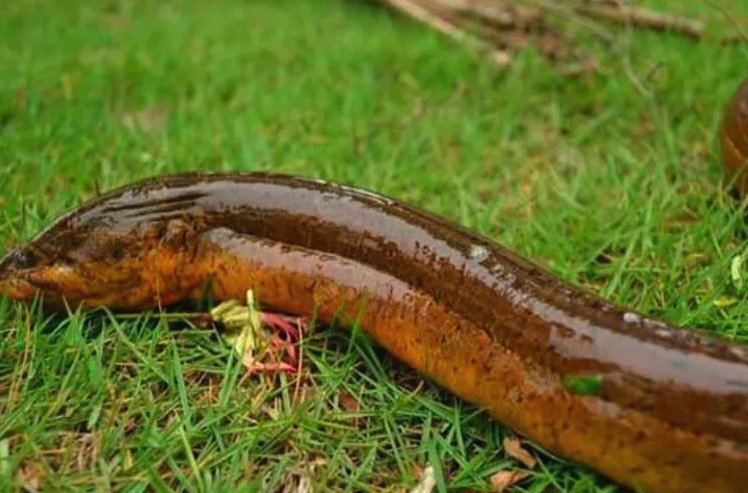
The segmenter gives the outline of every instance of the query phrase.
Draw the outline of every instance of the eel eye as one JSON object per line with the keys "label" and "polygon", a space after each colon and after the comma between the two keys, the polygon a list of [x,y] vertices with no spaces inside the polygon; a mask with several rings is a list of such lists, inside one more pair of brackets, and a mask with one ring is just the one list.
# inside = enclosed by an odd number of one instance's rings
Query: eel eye
{"label": "eel eye", "polygon": [[33,267],[37,261],[37,256],[32,252],[25,250],[17,249],[10,254],[10,259],[13,265],[15,265],[17,268],[24,269]]}

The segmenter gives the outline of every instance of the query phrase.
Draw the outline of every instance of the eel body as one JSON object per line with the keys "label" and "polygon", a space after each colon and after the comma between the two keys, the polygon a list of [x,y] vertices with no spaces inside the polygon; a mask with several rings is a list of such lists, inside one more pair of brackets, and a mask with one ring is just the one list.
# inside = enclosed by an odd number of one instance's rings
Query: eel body
{"label": "eel body", "polygon": [[[321,322],[359,323],[368,336],[408,365],[548,450],[584,464],[625,485],[659,493],[713,492],[728,493],[748,491],[748,347],[677,327],[619,307],[560,280],[490,240],[433,215],[375,193],[324,182],[274,174],[189,174],[151,178],[107,193],[65,215],[24,246],[12,251],[0,262],[0,289],[13,299],[29,301],[41,292],[45,304],[54,308],[66,304],[129,310],[148,309],[203,295],[208,284],[214,300],[243,299],[246,291],[253,288],[264,305],[296,315],[314,313]],[[722,129],[725,163],[741,191],[748,188],[736,173],[745,167],[748,144],[748,83],[728,107]],[[595,383],[583,393],[568,382],[583,379]]]}

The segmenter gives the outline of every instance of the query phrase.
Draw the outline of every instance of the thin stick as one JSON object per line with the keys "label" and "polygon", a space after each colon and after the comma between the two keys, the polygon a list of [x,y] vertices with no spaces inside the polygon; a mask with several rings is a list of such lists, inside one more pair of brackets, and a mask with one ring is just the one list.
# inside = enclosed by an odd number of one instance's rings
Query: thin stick
{"label": "thin stick", "polygon": [[298,400],[301,382],[304,353],[304,340],[303,336],[304,328],[308,327],[308,325],[303,328],[301,322],[298,317],[296,320],[296,325],[299,332],[299,339],[298,343],[299,349],[299,356],[297,364],[296,383],[293,396],[293,401],[295,404]]}
{"label": "thin stick", "polygon": [[471,47],[488,53],[493,61],[499,66],[506,66],[510,64],[511,60],[507,52],[502,50],[498,50],[481,40],[469,34],[450,22],[433,14],[430,10],[418,4],[411,0],[383,0],[391,6],[402,11],[417,20],[426,24],[460,43],[465,44]]}
{"label": "thin stick", "polygon": [[[513,5],[502,0],[431,0],[430,3],[434,5],[435,9],[447,10],[458,15],[466,15],[471,16],[484,22],[499,27],[514,27],[517,23],[517,17],[523,17],[516,15],[522,13],[520,5]],[[525,12],[525,16],[533,16]],[[423,4],[423,0],[419,3]]]}
{"label": "thin stick", "polygon": [[615,6],[597,5],[584,2],[576,2],[573,8],[580,13],[590,17],[622,24],[628,24],[660,31],[673,30],[696,39],[701,39],[705,31],[705,25],[702,21],[672,14],[654,11],[646,8],[625,5]]}
{"label": "thin stick", "polygon": [[727,19],[727,21],[731,23],[737,32],[737,35],[726,39],[729,42],[741,41],[748,42],[748,32],[744,29],[743,25],[735,19],[723,4],[715,0],[707,0],[705,1]]}

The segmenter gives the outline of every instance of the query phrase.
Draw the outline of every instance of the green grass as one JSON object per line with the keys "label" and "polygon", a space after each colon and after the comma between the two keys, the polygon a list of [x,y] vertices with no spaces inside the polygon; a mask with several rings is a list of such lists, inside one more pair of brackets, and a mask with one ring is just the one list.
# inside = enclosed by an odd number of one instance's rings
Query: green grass
{"label": "green grass", "polygon": [[[726,194],[714,137],[722,106],[745,73],[747,46],[692,42],[675,35],[615,30],[615,43],[606,46],[578,27],[575,36],[601,60],[597,76],[566,78],[531,49],[517,56],[512,70],[500,71],[432,32],[364,1],[334,0],[144,2],[19,0],[0,3],[0,251],[34,233],[64,210],[101,190],[152,174],[181,170],[275,170],[324,178],[381,191],[436,212],[491,236],[563,277],[647,313],[737,339],[748,340],[747,269],[739,270],[742,283],[731,278],[732,260],[746,253],[743,209]],[[422,379],[361,338],[342,331],[320,331],[305,341],[304,351],[310,374],[300,399],[295,380],[247,378],[214,333],[192,329],[176,330],[151,319],[122,323],[102,315],[44,319],[34,311],[2,301],[0,309],[0,491],[38,479],[46,490],[90,489],[236,491],[278,491],[306,476],[323,491],[400,491],[415,484],[417,468],[435,463],[440,491],[486,487],[490,474],[519,466],[501,450],[506,429]],[[541,462],[521,491],[614,492],[617,488],[590,472],[534,450]],[[748,17],[747,0],[729,2],[735,17]],[[700,4],[687,7],[719,21],[715,12]],[[360,402],[358,411],[340,403],[347,395]],[[681,1],[653,2],[676,10]]]}

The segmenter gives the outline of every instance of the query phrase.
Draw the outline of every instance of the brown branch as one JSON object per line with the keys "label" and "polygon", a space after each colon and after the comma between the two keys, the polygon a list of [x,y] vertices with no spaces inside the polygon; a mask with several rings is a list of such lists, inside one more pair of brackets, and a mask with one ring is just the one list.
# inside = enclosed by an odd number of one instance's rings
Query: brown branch
{"label": "brown branch", "polygon": [[518,24],[524,25],[533,24],[539,22],[542,15],[539,9],[500,0],[429,0],[429,4],[436,8],[450,11],[461,16],[471,16],[485,23],[502,28],[517,27]]}
{"label": "brown branch", "polygon": [[[543,48],[543,33],[549,33],[545,20],[548,15],[562,15],[592,30],[608,42],[614,42],[614,35],[600,24],[606,22],[662,31],[671,30],[699,40],[705,35],[705,25],[703,21],[629,5],[625,0],[527,0],[523,2],[507,0],[378,0],[458,42],[486,55],[499,67],[511,66],[511,52],[527,44],[526,40],[540,38],[540,50],[549,59],[558,58],[559,47],[548,49]],[[574,72],[583,73],[594,69],[594,60],[587,56],[580,65],[567,67]]]}
{"label": "brown branch", "polygon": [[506,51],[497,49],[482,40],[471,35],[467,32],[443,17],[438,16],[434,11],[429,9],[417,2],[412,0],[384,0],[389,5],[405,13],[415,19],[426,24],[439,32],[448,36],[456,41],[479,51],[487,53],[490,59],[500,67],[504,67],[511,64],[511,59],[509,55]]}
{"label": "brown branch", "polygon": [[573,9],[581,14],[601,20],[609,21],[621,24],[629,24],[645,28],[661,31],[672,30],[696,39],[702,38],[705,31],[705,25],[703,21],[667,13],[659,12],[645,8],[626,5],[620,5],[616,6],[586,2],[575,2]]}
{"label": "brown branch", "polygon": [[706,0],[706,2],[716,10],[733,26],[736,31],[736,34],[723,38],[722,43],[725,44],[729,43],[746,42],[748,43],[748,33],[741,23],[728,11],[726,7],[716,0]]}

